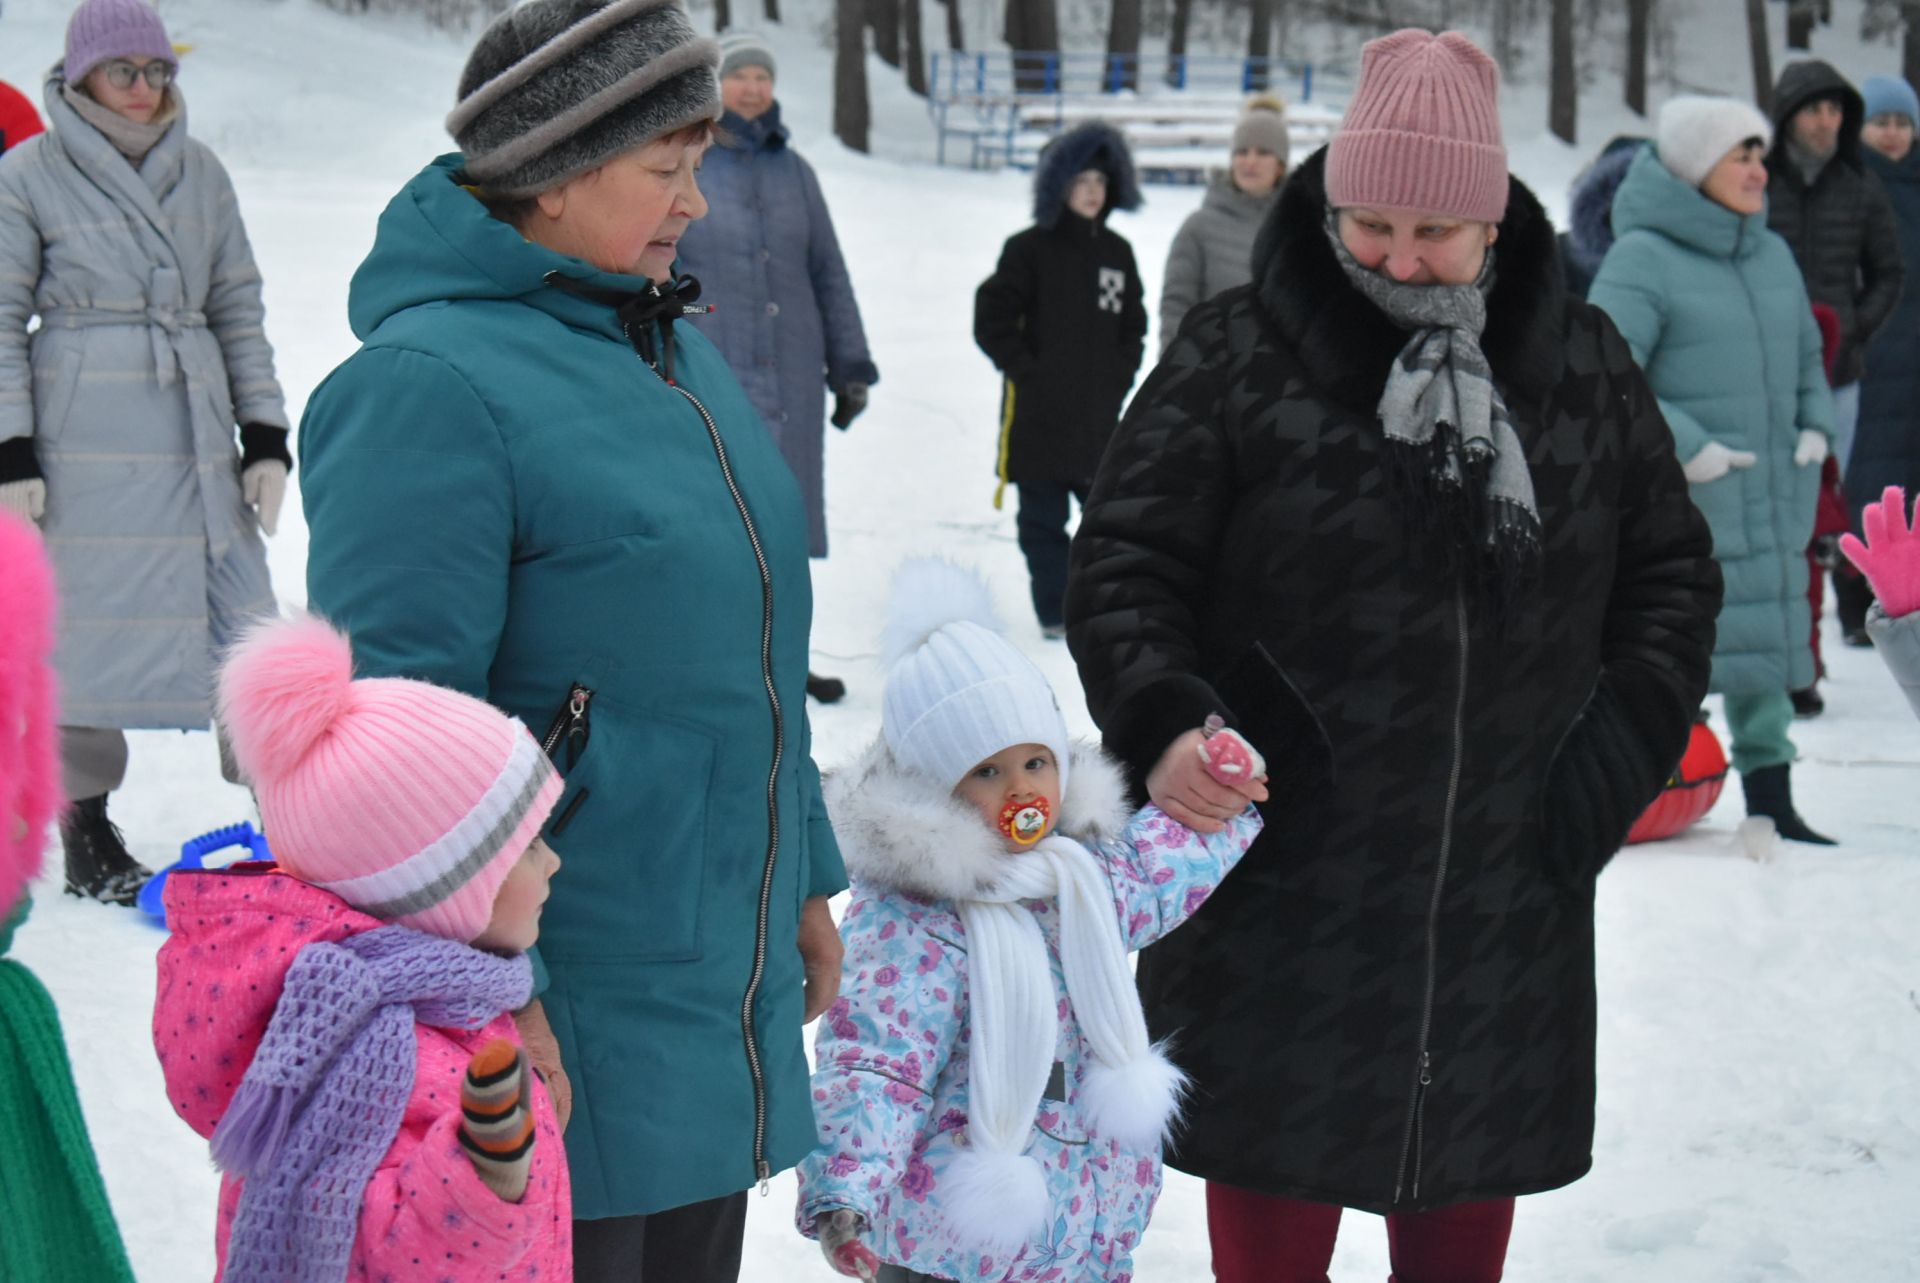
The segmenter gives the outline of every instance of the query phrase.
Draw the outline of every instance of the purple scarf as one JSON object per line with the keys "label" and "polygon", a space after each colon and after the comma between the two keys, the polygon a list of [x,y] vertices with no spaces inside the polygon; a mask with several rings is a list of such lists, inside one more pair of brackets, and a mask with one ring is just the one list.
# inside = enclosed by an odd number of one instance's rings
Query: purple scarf
{"label": "purple scarf", "polygon": [[396,1136],[415,1082],[415,1024],[473,1031],[530,1000],[532,967],[524,955],[505,958],[401,926],[386,926],[334,943],[313,943],[302,948],[287,973],[285,987],[257,1053],[210,1142],[216,1166],[244,1180],[221,1283],[341,1283],[347,1276],[364,1189]]}

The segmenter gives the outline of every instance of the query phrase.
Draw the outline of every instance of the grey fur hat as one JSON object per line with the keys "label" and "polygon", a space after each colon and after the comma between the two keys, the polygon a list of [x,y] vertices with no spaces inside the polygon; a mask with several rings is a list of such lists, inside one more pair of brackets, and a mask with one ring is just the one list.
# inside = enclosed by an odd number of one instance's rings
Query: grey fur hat
{"label": "grey fur hat", "polygon": [[531,197],[596,168],[616,156],[701,121],[718,119],[721,111],[716,75],[718,43],[698,35],[677,0],[528,0],[502,14],[482,33],[461,75],[457,105],[445,122],[465,156],[464,178],[495,198]]}

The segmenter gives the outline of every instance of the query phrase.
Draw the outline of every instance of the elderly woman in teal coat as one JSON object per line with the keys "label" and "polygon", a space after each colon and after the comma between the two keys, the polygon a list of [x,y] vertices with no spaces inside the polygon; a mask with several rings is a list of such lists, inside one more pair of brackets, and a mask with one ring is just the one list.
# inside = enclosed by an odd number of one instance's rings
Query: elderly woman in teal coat
{"label": "elderly woman in teal coat", "polygon": [[679,234],[707,208],[693,177],[719,111],[715,46],[663,0],[528,0],[496,20],[471,55],[450,125],[464,152],[431,162],[390,202],[350,292],[350,320],[363,345],[312,396],[302,428],[311,604],[349,631],[360,672],[430,679],[489,700],[524,721],[544,743],[568,783],[545,835],[565,861],[543,912],[539,1001],[520,1020],[534,1061],[572,1106],[565,1137],[574,1190],[574,1279],[699,1283],[736,1277],[748,1189],[798,1162],[816,1143],[801,1028],[837,991],[841,950],[825,899],[847,885],[811,755],[804,693],[811,608],[804,506],[792,475],[718,351],[681,319],[697,305],[670,273]]}
{"label": "elderly woman in teal coat", "polygon": [[1752,106],[1732,99],[1684,97],[1670,100],[1661,111],[1655,145],[1637,156],[1615,198],[1611,220],[1617,237],[1591,288],[1589,300],[1609,313],[1645,371],[1672,432],[1696,504],[1709,521],[1726,584],[1710,687],[1724,695],[1734,767],[1741,773],[1749,814],[1769,816],[1789,840],[1829,844],[1796,813],[1790,790],[1792,691],[1813,680],[1805,548],[1811,535],[1820,467],[1830,449],[1832,410],[1816,325],[1801,274],[1785,241],[1768,229],[1765,211],[1768,123]]}

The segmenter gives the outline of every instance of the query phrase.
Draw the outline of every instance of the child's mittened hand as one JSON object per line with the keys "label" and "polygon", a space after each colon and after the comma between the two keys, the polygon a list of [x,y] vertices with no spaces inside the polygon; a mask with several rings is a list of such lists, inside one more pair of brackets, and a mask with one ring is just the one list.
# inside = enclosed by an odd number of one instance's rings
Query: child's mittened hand
{"label": "child's mittened hand", "polygon": [[876,1279],[881,1264],[874,1252],[863,1243],[859,1236],[866,1227],[862,1217],[851,1209],[841,1208],[821,1213],[816,1219],[818,1237],[823,1252],[832,1268],[842,1276],[870,1281]]}
{"label": "child's mittened hand", "polygon": [[530,1106],[530,1082],[524,1055],[515,1042],[502,1038],[489,1043],[471,1058],[461,1089],[462,1120],[458,1136],[482,1182],[506,1202],[519,1202],[526,1192],[535,1133]]}
{"label": "child's mittened hand", "polygon": [[1218,714],[1211,714],[1202,729],[1204,738],[1198,746],[1199,756],[1208,774],[1217,782],[1231,787],[1266,778],[1267,770],[1263,756],[1236,731],[1226,727]]}
{"label": "child's mittened hand", "polygon": [[1861,522],[1866,538],[1864,542],[1850,533],[1841,536],[1840,549],[1867,578],[1888,618],[1899,618],[1920,609],[1920,514],[1909,520],[1905,493],[1899,486],[1886,487],[1880,500],[1863,508]]}

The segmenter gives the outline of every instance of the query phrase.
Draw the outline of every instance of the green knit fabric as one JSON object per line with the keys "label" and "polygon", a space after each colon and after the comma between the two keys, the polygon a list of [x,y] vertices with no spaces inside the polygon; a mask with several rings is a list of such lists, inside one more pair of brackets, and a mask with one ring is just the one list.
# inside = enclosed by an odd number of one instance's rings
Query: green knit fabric
{"label": "green knit fabric", "polygon": [[26,967],[3,956],[16,928],[26,915],[25,899],[0,927],[0,1136],[5,1136],[6,1161],[0,1164],[0,1207],[5,1209],[0,1235],[0,1281],[7,1283],[133,1283],[133,1274],[110,1207],[75,1092],[68,1059],[52,997]]}

